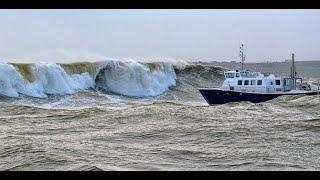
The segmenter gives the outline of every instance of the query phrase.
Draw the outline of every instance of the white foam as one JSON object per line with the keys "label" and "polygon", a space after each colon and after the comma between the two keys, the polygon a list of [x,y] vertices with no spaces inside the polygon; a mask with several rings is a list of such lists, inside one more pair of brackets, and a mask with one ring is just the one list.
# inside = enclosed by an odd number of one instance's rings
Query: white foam
{"label": "white foam", "polygon": [[0,94],[4,96],[14,97],[18,97],[19,95],[16,87],[19,87],[19,84],[23,83],[23,78],[18,75],[20,75],[15,69],[12,65],[9,65],[5,63],[1,62],[0,63]]}
{"label": "white foam", "polygon": [[0,62],[0,95],[12,97],[18,97],[19,93],[35,97],[46,97],[46,95],[42,93],[37,84],[33,83],[30,83],[24,79],[22,75],[11,65],[3,62]]}
{"label": "white foam", "polygon": [[86,73],[79,74],[75,74],[71,75],[67,74],[61,66],[54,63],[37,63],[36,65],[36,69],[37,83],[40,83],[44,92],[47,94],[57,94],[61,95],[66,94],[73,94],[79,90],[87,89],[91,87],[94,87],[94,81],[87,71]]}
{"label": "white foam", "polygon": [[103,79],[102,86],[109,91],[120,94],[130,96],[144,97],[145,96],[156,96],[161,94],[168,90],[172,86],[176,86],[176,75],[173,68],[172,64],[166,63],[159,63],[156,65],[160,68],[157,70],[151,70],[146,66],[139,63],[135,61],[122,62],[118,61],[109,61],[107,68],[103,72]]}
{"label": "white foam", "polygon": [[169,57],[138,57],[136,58],[126,58],[123,60],[128,61],[133,61],[147,63],[157,63],[161,62],[171,64],[177,68],[181,70],[185,68],[189,63],[187,61],[180,59],[176,59]]}
{"label": "white foam", "polygon": [[[35,63],[31,66],[34,77],[34,81],[30,83],[20,74],[18,69],[11,65],[4,62],[0,64],[0,95],[12,97],[17,97],[21,94],[34,97],[43,98],[47,97],[50,94],[62,95],[69,94],[73,94],[79,91],[91,88],[98,84],[109,91],[119,94],[138,97],[155,96],[162,94],[172,86],[176,86],[176,75],[172,64],[167,62],[153,62],[153,64],[146,65],[134,60],[111,60],[102,61],[101,67],[106,67],[101,72],[103,78],[96,81],[95,75],[93,78],[87,71],[81,74],[69,74],[59,65],[54,63],[44,62]],[[148,67],[152,65],[152,70]]]}
{"label": "white foam", "polygon": [[65,72],[63,68],[58,65],[54,63],[41,63],[35,64],[34,72],[36,76],[36,80],[31,83],[25,80],[21,74],[11,65],[6,63],[0,62],[0,95],[12,97],[17,97],[21,94],[34,97],[43,98],[47,97],[47,94],[57,94],[61,95],[66,94],[72,94],[80,90],[87,89],[94,86],[94,81],[87,71],[86,73],[70,75]]}

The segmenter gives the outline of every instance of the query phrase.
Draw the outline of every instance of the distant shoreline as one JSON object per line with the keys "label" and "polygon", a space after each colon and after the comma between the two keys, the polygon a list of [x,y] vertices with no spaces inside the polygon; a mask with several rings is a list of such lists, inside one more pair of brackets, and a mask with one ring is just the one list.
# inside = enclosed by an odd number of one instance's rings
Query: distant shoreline
{"label": "distant shoreline", "polygon": [[[281,62],[248,62],[244,64],[244,68],[249,70],[252,71],[260,71],[266,74],[271,74],[269,73],[275,74],[279,76],[288,76],[290,73],[291,61],[283,61]],[[298,76],[305,77],[309,77],[320,78],[320,61],[296,61],[296,65]],[[241,66],[240,62],[235,61],[227,62],[228,61],[220,62],[214,61],[210,62],[206,62],[196,61],[194,62],[189,62],[189,63],[205,65],[206,66],[216,66],[223,67],[229,69],[239,69],[242,67]]]}
{"label": "distant shoreline", "polygon": [[[223,63],[240,63],[240,59],[239,61],[204,61],[199,60],[195,61],[187,61],[190,63],[195,63],[206,64]],[[267,61],[255,62],[249,61],[251,62],[245,62],[245,64],[256,64],[269,63],[267,64],[274,63],[291,63],[291,60],[286,60],[284,61]],[[320,62],[320,60],[295,60],[295,62],[299,62],[303,63],[310,62]]]}

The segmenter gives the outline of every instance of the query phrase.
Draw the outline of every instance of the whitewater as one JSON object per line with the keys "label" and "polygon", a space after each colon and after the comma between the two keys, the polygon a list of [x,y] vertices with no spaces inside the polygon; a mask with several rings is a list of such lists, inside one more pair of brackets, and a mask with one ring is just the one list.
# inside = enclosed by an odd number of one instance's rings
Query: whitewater
{"label": "whitewater", "polygon": [[[320,159],[319,144],[320,96],[294,96],[280,97],[270,101],[256,104],[248,102],[231,103],[214,106],[209,106],[200,94],[197,88],[204,87],[216,87],[221,85],[224,79],[223,72],[227,69],[233,69],[234,64],[217,64],[201,62],[189,62],[167,58],[108,59],[96,56],[97,59],[66,63],[46,60],[42,62],[22,63],[0,62],[0,170],[75,170],[80,171],[113,170],[320,170]],[[313,83],[320,79],[320,62],[305,62],[305,67],[297,61],[298,72]],[[247,63],[249,69],[262,69],[266,72],[289,72],[288,64],[279,64]]]}
{"label": "whitewater", "polygon": [[123,95],[140,97],[147,96],[156,96],[163,93],[168,90],[171,86],[175,86],[176,75],[172,64],[166,63],[154,63],[144,64],[133,61],[126,62],[110,60],[97,63],[90,63],[90,62],[70,64],[43,63],[25,64],[13,64],[2,62],[0,62],[0,95],[11,97],[17,97],[21,94],[28,96],[39,98],[45,98],[49,95],[58,95],[73,94],[81,90],[99,87],[111,92]]}

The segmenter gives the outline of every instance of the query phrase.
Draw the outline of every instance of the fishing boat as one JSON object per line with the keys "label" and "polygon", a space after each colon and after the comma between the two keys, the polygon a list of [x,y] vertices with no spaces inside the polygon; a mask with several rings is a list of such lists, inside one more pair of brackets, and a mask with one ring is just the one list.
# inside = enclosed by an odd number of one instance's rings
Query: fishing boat
{"label": "fishing boat", "polygon": [[240,47],[241,65],[241,70],[236,70],[228,71],[224,72],[225,80],[220,88],[200,88],[198,89],[202,95],[209,105],[222,104],[233,102],[249,101],[253,103],[258,103],[267,101],[276,98],[280,96],[289,95],[319,95],[319,82],[317,90],[312,90],[310,84],[303,82],[303,79],[298,77],[297,76],[294,59],[295,56],[292,52],[292,60],[291,73],[289,77],[277,77],[273,74],[266,76],[260,72],[251,72],[243,68],[245,59],[244,56],[243,43]]}

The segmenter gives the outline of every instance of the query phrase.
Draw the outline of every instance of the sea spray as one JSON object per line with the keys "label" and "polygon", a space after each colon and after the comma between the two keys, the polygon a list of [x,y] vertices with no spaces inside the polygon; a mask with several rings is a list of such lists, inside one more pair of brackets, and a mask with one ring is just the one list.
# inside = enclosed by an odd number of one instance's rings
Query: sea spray
{"label": "sea spray", "polygon": [[42,97],[46,97],[46,95],[41,91],[41,87],[35,82],[31,83],[28,81],[24,79],[24,78],[14,66],[6,63],[0,62],[0,95],[4,96],[13,97],[18,97],[20,92],[20,94],[23,94],[29,96],[37,97],[41,98]]}
{"label": "sea spray", "polygon": [[173,88],[178,92],[182,92],[186,85],[191,83],[195,92],[197,86],[200,86],[198,82],[203,85],[207,82],[215,81],[219,79],[224,68],[206,66],[198,64],[190,64],[183,62],[172,63],[172,59],[167,59],[163,62],[157,59],[143,60],[142,61],[130,59],[114,60],[116,59],[106,59],[108,60],[93,62],[79,62],[67,64],[60,64],[45,62],[27,64],[15,63],[1,63],[0,92],[1,96],[17,97],[21,94],[33,97],[42,98],[46,98],[49,94],[58,95],[73,94],[79,91],[99,87],[111,93],[135,97],[157,96],[162,94],[167,91],[172,87],[179,83],[179,87]]}
{"label": "sea spray", "polygon": [[97,75],[100,71],[102,69],[108,64],[108,61],[106,59],[105,61],[91,62],[80,62],[65,64],[58,64],[69,74],[81,74],[85,72],[88,72],[93,79],[95,79]]}
{"label": "sea spray", "polygon": [[32,64],[25,64],[14,63],[10,64],[13,65],[23,77],[26,80],[30,82],[34,82],[36,79],[34,72],[34,64],[30,63]]}
{"label": "sea spray", "polygon": [[67,94],[72,94],[78,91],[79,90],[87,89],[91,87],[94,87],[94,81],[88,72],[87,72],[80,74],[75,74],[71,75],[67,74],[63,68],[61,66],[54,63],[37,63],[36,66],[37,81],[41,82],[43,89],[46,94],[60,94],[58,95]]}
{"label": "sea spray", "polygon": [[[33,97],[41,98],[45,98],[49,94],[57,94],[61,95],[66,94],[72,94],[80,90],[87,89],[94,86],[94,81],[92,77],[87,72],[80,74],[75,74],[71,75],[67,74],[62,67],[54,63],[37,63],[32,67],[29,65],[24,65],[29,67],[28,71],[24,71],[20,72],[22,69],[26,69],[21,63],[17,69],[17,65],[13,66],[13,65],[2,62],[0,62],[0,95],[4,96],[13,97],[17,97],[22,94]],[[34,79],[31,83],[29,78],[31,73]]]}
{"label": "sea spray", "polygon": [[144,65],[140,63],[133,61],[124,62],[120,61],[109,61],[108,65],[101,72],[98,76],[96,80],[97,86],[101,87],[108,91],[119,94],[129,96],[143,97],[146,96],[156,96],[161,94],[168,90],[172,86],[176,86],[176,75],[172,65],[167,63],[154,63],[152,67]]}
{"label": "sea spray", "polygon": [[24,82],[24,81],[21,75],[17,72],[15,68],[11,65],[5,64],[7,63],[0,62],[0,95],[12,97],[18,97],[19,95],[18,93],[20,89],[19,88]]}

